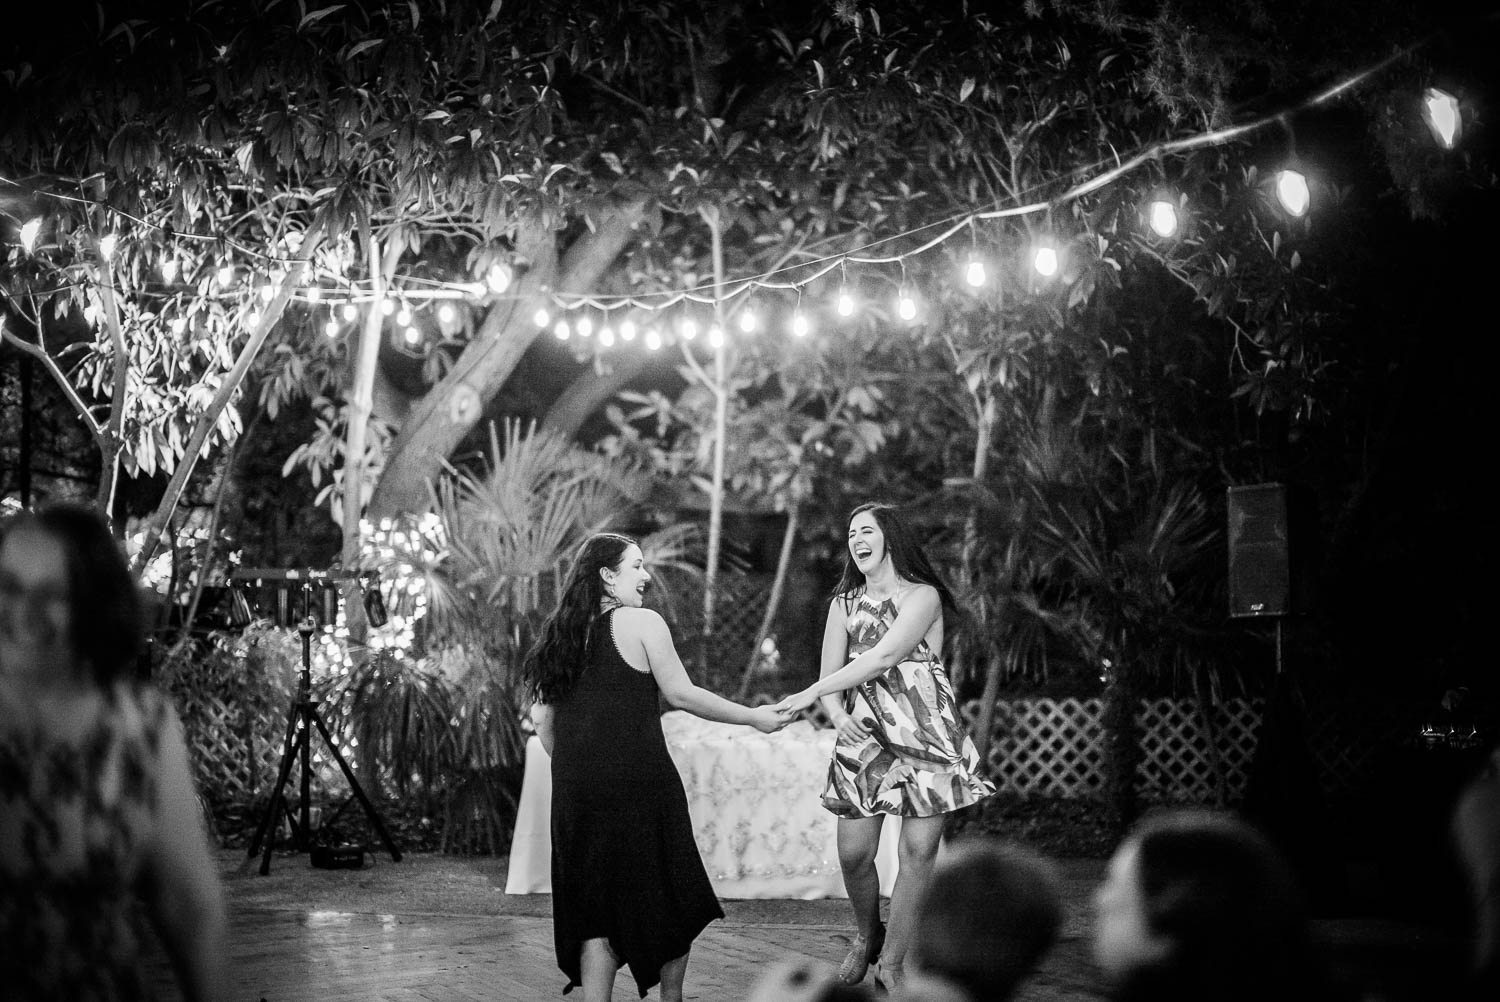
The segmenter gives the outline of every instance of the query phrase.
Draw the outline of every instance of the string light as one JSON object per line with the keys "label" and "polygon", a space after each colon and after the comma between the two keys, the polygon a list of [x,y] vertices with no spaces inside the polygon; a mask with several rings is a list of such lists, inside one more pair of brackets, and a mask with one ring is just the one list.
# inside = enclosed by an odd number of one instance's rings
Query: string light
{"label": "string light", "polygon": [[228,264],[222,264],[218,270],[216,276],[219,285],[226,286],[232,283],[234,278],[234,270],[232,266]]}
{"label": "string light", "polygon": [[628,318],[621,322],[619,335],[622,341],[628,342],[633,341],[636,336],[637,331],[637,327],[633,320]]}
{"label": "string light", "polygon": [[551,320],[550,315],[545,307],[539,307],[533,315],[533,322],[539,328],[543,329],[550,325]]}
{"label": "string light", "polygon": [[107,261],[113,259],[117,244],[117,236],[112,233],[102,236],[98,243],[99,252],[102,258]]}
{"label": "string light", "polygon": [[161,274],[164,282],[170,284],[175,283],[178,274],[179,264],[176,257],[164,257],[161,267]]}
{"label": "string light", "polygon": [[613,346],[615,339],[615,333],[607,323],[599,330],[598,341],[600,345],[607,348]]}
{"label": "string light", "polygon": [[408,327],[412,324],[413,318],[411,311],[404,303],[400,309],[396,311],[394,318],[397,326]]}
{"label": "string light", "polygon": [[554,328],[554,334],[557,339],[561,341],[567,341],[571,335],[571,327],[569,323],[566,319],[559,319]]}
{"label": "string light", "polygon": [[739,320],[740,329],[745,333],[752,333],[758,328],[758,319],[753,310],[747,307],[740,313]]}
{"label": "string light", "polygon": [[718,325],[711,325],[708,331],[708,341],[711,347],[716,348],[721,347],[724,343],[724,333],[722,328]]}
{"label": "string light", "polygon": [[1306,177],[1300,170],[1285,168],[1278,172],[1276,179],[1276,195],[1283,208],[1293,217],[1299,218],[1306,213],[1310,205],[1310,194]]}
{"label": "string light", "polygon": [[394,302],[388,297],[382,300],[380,304],[380,310],[383,315],[390,316],[395,310]]}
{"label": "string light", "polygon": [[837,299],[836,310],[839,316],[847,318],[853,315],[855,308],[854,300],[852,296],[845,285],[841,285]]}
{"label": "string light", "polygon": [[898,293],[897,306],[897,312],[900,318],[905,321],[911,321],[915,319],[917,311],[916,303],[906,289],[902,288]]}
{"label": "string light", "polygon": [[345,303],[341,309],[341,313],[344,320],[350,322],[354,321],[358,315],[358,311],[356,307],[353,303]]}
{"label": "string light", "polygon": [[579,337],[586,338],[590,337],[593,331],[593,321],[591,317],[585,315],[578,318],[574,328]]}
{"label": "string light", "polygon": [[691,317],[684,317],[681,321],[678,329],[681,337],[685,340],[691,342],[696,338],[698,331],[696,321]]}
{"label": "string light", "polygon": [[965,275],[966,280],[969,285],[976,288],[983,286],[987,279],[985,268],[983,261],[972,256],[967,265]]}
{"label": "string light", "polygon": [[1056,249],[1050,246],[1044,245],[1037,248],[1034,253],[1033,265],[1038,274],[1044,277],[1051,277],[1056,274],[1059,264],[1058,255]]}
{"label": "string light", "polygon": [[1150,203],[1148,211],[1148,222],[1151,229],[1160,237],[1169,238],[1177,232],[1179,222],[1176,204],[1163,197],[1157,197]]}
{"label": "string light", "polygon": [[500,261],[491,266],[487,273],[486,278],[489,289],[496,295],[503,294],[510,286],[512,279],[512,272],[509,266]]}
{"label": "string light", "polygon": [[438,317],[441,323],[446,324],[451,324],[454,320],[457,313],[451,304],[445,303],[438,309]]}
{"label": "string light", "polygon": [[324,332],[326,337],[333,339],[337,337],[341,328],[337,321],[330,319],[324,324]]}
{"label": "string light", "polygon": [[406,326],[404,333],[404,338],[407,345],[411,346],[415,346],[419,344],[422,338],[421,330],[414,326]]}
{"label": "string light", "polygon": [[1458,99],[1440,88],[1430,87],[1424,93],[1422,104],[1422,118],[1441,147],[1446,150],[1454,149],[1461,136],[1462,122]]}
{"label": "string light", "polygon": [[800,309],[793,313],[790,326],[792,334],[797,337],[805,337],[810,331],[810,323],[804,313]]}
{"label": "string light", "polygon": [[644,343],[647,349],[651,351],[656,351],[662,346],[662,339],[660,333],[655,327],[650,327],[646,332],[644,339]]}

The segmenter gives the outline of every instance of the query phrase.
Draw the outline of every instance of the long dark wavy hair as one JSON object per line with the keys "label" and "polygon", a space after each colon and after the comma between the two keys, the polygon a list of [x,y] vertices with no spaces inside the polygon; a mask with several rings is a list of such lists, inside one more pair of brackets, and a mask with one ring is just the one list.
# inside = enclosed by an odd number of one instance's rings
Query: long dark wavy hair
{"label": "long dark wavy hair", "polygon": [[530,696],[540,703],[551,703],[570,693],[586,666],[588,653],[601,620],[599,614],[605,594],[600,571],[604,568],[618,568],[626,549],[638,543],[635,539],[616,533],[600,533],[592,536],[583,544],[569,571],[562,595],[557,606],[545,620],[536,640],[526,654],[521,665],[521,680]]}
{"label": "long dark wavy hair", "polygon": [[[890,555],[894,570],[903,579],[930,585],[936,589],[944,609],[952,612],[956,607],[952,594],[934,568],[900,512],[895,506],[876,502],[866,502],[853,509],[846,520],[846,529],[855,517],[864,512],[870,512],[884,534],[887,551]],[[841,577],[832,595],[850,604],[866,585],[865,576],[857,567],[846,544],[844,566]]]}
{"label": "long dark wavy hair", "polygon": [[1,540],[24,528],[40,532],[57,542],[63,551],[67,580],[69,615],[69,642],[75,656],[97,685],[107,688],[117,680],[138,677],[144,634],[142,603],[137,584],[128,568],[122,548],[112,534],[103,516],[94,508],[74,502],[54,502],[35,512],[20,512],[6,523]]}

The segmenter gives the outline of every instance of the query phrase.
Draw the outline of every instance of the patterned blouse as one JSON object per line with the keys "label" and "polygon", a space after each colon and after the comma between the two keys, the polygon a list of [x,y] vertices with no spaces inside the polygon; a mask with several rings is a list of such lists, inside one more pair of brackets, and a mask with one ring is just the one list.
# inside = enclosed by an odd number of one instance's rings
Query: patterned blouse
{"label": "patterned blouse", "polygon": [[148,998],[142,958],[144,914],[135,893],[147,841],[156,825],[158,753],[164,728],[180,726],[165,697],[153,688],[126,682],[80,700],[39,703],[21,699],[13,681],[0,676],[0,987],[0,994],[12,1002],[46,999],[129,1000]]}

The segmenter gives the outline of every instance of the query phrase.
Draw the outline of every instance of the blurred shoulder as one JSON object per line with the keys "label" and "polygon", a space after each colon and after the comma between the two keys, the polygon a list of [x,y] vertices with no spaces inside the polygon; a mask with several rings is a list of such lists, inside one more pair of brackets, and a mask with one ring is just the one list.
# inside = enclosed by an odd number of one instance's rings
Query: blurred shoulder
{"label": "blurred shoulder", "polygon": [[613,612],[613,623],[616,634],[643,635],[666,632],[668,628],[664,618],[656,611],[648,608],[623,606]]}

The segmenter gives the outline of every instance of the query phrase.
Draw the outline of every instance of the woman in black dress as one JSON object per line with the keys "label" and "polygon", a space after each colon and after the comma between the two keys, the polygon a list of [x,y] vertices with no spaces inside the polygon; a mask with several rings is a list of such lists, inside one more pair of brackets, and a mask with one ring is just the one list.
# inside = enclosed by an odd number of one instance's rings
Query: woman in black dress
{"label": "woman in black dress", "polygon": [[694,841],[684,790],[661,731],[658,694],[672,706],[710,720],[749,725],[769,734],[788,722],[768,707],[748,708],[698,687],[687,676],[662,616],[641,606],[650,579],[640,547],[629,537],[606,532],[589,538],[572,567],[562,597],[522,664],[522,678],[536,703],[531,714],[552,761],[552,886],[555,947],[559,966],[569,979],[564,993],[582,983],[585,1002],[610,1002],[617,969],[629,965],[641,997],[660,982],[662,1002],[680,1002],[690,944],[708,923],[724,917]]}

